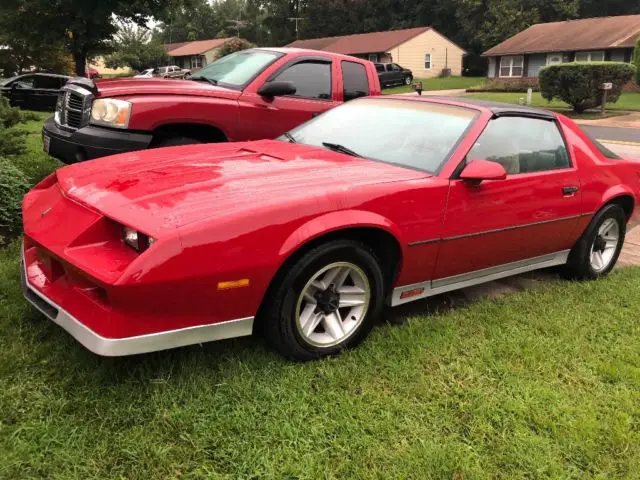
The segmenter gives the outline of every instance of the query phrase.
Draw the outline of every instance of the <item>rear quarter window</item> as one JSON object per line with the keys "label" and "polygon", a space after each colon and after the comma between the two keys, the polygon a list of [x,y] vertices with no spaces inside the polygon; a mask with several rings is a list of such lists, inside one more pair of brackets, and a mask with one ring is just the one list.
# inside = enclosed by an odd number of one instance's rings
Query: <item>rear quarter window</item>
{"label": "rear quarter window", "polygon": [[621,160],[620,159],[622,158],[609,149],[597,140],[593,138],[589,135],[587,134],[596,148],[599,150],[602,155],[609,159]]}

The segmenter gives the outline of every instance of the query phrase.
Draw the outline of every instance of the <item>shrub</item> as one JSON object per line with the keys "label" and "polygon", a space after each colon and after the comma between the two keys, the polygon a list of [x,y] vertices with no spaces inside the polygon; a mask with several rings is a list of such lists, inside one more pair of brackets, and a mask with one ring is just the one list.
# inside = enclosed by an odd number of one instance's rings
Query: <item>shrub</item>
{"label": "shrub", "polygon": [[30,187],[28,180],[22,171],[5,158],[0,157],[0,244],[20,232],[21,228],[21,209],[22,199]]}
{"label": "shrub", "polygon": [[635,49],[634,58],[634,62],[636,69],[636,82],[640,87],[640,38],[638,38]]}
{"label": "shrub", "polygon": [[633,65],[620,62],[575,62],[547,66],[540,70],[539,80],[542,96],[549,101],[558,98],[572,106],[576,113],[581,113],[586,110],[601,105],[603,96],[601,88],[602,83],[609,82],[613,83],[613,89],[607,92],[607,102],[615,103],[619,98],[625,85],[633,78],[635,69]]}
{"label": "shrub", "polygon": [[527,93],[528,88],[532,88],[535,92],[540,91],[540,87],[537,78],[521,78],[523,79],[507,80],[503,79],[497,80],[493,79],[486,83],[486,84],[475,87],[468,88],[466,92],[508,92]]}
{"label": "shrub", "polygon": [[237,51],[243,50],[255,47],[254,44],[246,40],[238,38],[233,38],[225,43],[220,47],[218,48],[217,55],[218,58],[228,55]]}
{"label": "shrub", "polygon": [[23,121],[23,118],[19,109],[14,107],[11,107],[8,100],[4,97],[0,97],[0,124],[2,127],[9,128]]}

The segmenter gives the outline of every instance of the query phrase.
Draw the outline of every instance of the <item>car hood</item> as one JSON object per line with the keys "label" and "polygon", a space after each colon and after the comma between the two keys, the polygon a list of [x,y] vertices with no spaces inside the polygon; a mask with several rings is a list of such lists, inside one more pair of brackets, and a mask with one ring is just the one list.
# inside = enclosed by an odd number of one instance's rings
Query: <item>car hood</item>
{"label": "car hood", "polygon": [[127,79],[105,80],[96,82],[99,97],[111,97],[135,95],[158,94],[172,94],[201,96],[232,99],[237,99],[242,92],[234,90],[212,85],[206,82],[189,80],[174,80],[158,78],[128,78]]}
{"label": "car hood", "polygon": [[127,153],[67,166],[57,171],[58,182],[68,197],[99,211],[108,217],[141,230],[151,235],[160,235],[165,231],[207,219],[250,214],[256,209],[307,200],[318,202],[334,194],[347,194],[348,190],[362,185],[391,182],[426,177],[426,173],[378,162],[353,157],[320,148],[271,140],[253,142],[183,146]]}

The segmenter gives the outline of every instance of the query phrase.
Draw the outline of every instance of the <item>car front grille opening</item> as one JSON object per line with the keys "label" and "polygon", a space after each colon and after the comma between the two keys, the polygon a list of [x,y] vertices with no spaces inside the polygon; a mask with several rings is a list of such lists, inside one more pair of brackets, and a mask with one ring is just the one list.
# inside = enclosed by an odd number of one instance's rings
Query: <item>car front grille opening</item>
{"label": "car front grille opening", "polygon": [[30,302],[47,317],[52,320],[56,319],[59,313],[58,309],[49,303],[33,292],[31,288],[27,284],[25,275],[23,267],[21,270],[21,279],[25,296],[29,302]]}

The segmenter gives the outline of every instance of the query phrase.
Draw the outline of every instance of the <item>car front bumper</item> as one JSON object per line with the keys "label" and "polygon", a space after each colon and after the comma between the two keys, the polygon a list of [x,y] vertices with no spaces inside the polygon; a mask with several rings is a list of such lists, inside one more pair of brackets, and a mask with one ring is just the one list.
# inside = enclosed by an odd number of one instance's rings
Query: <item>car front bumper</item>
{"label": "car front bumper", "polygon": [[[253,317],[244,318],[211,324],[193,326],[185,328],[119,338],[111,338],[101,335],[88,326],[81,318],[85,317],[90,318],[93,323],[108,323],[116,317],[110,310],[94,301],[84,292],[64,275],[57,279],[52,279],[38,257],[35,246],[22,247],[21,278],[23,292],[27,301],[48,318],[72,335],[76,340],[93,353],[103,356],[122,356],[145,353],[229,338],[251,335],[253,328]],[[77,310],[75,315],[68,310]]]}
{"label": "car front bumper", "polygon": [[64,129],[57,125],[53,117],[46,121],[42,131],[44,149],[46,153],[66,163],[73,163],[115,154],[144,149],[148,148],[153,136],[149,133],[133,133],[125,130],[121,131],[107,128],[89,125],[74,131]]}

